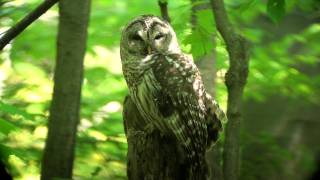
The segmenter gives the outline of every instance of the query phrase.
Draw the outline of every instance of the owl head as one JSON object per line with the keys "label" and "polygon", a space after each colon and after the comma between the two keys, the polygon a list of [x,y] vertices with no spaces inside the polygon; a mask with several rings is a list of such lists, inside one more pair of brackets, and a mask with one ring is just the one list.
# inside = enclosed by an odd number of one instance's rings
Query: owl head
{"label": "owl head", "polygon": [[171,54],[180,53],[180,49],[175,33],[173,29],[169,23],[156,16],[152,15],[143,15],[134,19],[127,24],[122,33],[120,45],[120,53],[122,62],[127,61],[137,61],[142,59],[149,55],[156,54]]}

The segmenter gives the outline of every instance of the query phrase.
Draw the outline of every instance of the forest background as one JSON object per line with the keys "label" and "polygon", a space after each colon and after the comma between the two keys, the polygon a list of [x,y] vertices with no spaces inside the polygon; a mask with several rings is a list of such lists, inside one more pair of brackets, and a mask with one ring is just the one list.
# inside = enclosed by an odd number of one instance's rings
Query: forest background
{"label": "forest background", "polygon": [[[316,0],[271,0],[267,1],[251,0],[225,0],[228,15],[236,30],[251,42],[249,74],[243,97],[241,132],[239,137],[241,157],[240,179],[308,179],[316,169],[320,156],[320,120],[319,116],[320,100],[320,2]],[[126,159],[127,145],[122,122],[122,102],[127,93],[127,88],[122,75],[119,53],[119,43],[121,28],[132,18],[142,14],[150,14],[161,15],[157,0],[114,1],[92,0],[87,49],[84,65],[85,69],[80,116],[81,120],[78,128],[74,177],[104,179],[126,179]],[[47,122],[53,86],[53,75],[55,63],[58,8],[54,7],[29,27],[0,53],[0,157],[8,166],[15,179],[38,179],[40,172],[40,164],[47,131]],[[228,67],[228,55],[224,41],[216,30],[211,7],[207,1],[174,0],[167,3],[171,22],[178,36],[182,49],[186,52],[192,54],[196,62],[211,68],[203,73],[205,77],[216,77],[212,87],[218,101],[226,110],[227,93],[223,79]],[[4,32],[41,2],[40,0],[10,0],[0,2],[0,33]],[[216,148],[220,157],[223,150],[224,134],[223,133]],[[196,27],[192,22],[192,13],[197,19]],[[216,158],[216,162],[220,167],[222,158]],[[194,11],[195,6],[201,7]]]}

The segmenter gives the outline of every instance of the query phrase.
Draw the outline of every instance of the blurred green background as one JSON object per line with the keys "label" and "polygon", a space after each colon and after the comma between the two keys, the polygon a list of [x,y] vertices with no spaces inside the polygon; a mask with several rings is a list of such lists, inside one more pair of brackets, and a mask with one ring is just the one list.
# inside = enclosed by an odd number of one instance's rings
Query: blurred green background
{"label": "blurred green background", "polygon": [[[225,0],[229,16],[237,31],[245,36],[251,43],[250,71],[244,95],[242,131],[240,139],[241,143],[241,179],[247,180],[264,179],[307,179],[316,168],[316,158],[320,156],[320,112],[320,2],[316,0],[288,0],[276,7],[272,7],[267,1],[253,0]],[[87,50],[85,58],[85,73],[82,93],[81,122],[78,128],[78,134],[74,172],[74,177],[82,179],[126,179],[126,157],[127,145],[122,123],[122,103],[127,91],[126,85],[122,75],[119,53],[119,42],[121,29],[129,20],[138,15],[145,14],[161,15],[157,0],[119,0],[115,1],[93,0],[92,5]],[[0,54],[0,157],[8,164],[10,171],[16,179],[39,179],[40,162],[47,130],[46,126],[53,84],[53,72],[55,60],[58,12],[56,5],[29,27]],[[183,50],[193,55],[196,60],[214,51],[216,55],[216,98],[225,110],[227,96],[224,81],[224,75],[228,67],[228,57],[223,40],[216,31],[212,11],[210,7],[197,11],[198,24],[193,31],[190,22],[191,7],[196,4],[186,0],[169,0],[169,12],[171,20]],[[39,4],[42,0],[14,0],[6,1],[0,0],[0,34],[10,27]],[[196,2],[206,5],[207,1]]]}

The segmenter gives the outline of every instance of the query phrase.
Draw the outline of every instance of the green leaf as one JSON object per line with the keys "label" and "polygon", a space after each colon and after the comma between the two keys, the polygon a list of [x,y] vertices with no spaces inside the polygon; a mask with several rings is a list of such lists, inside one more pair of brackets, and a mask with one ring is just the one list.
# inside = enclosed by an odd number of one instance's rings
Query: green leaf
{"label": "green leaf", "polygon": [[32,120],[33,119],[33,115],[30,114],[24,111],[19,109],[16,107],[12,105],[6,104],[0,101],[0,112],[3,112],[8,113],[12,115],[19,115],[25,118],[26,119]]}
{"label": "green leaf", "polygon": [[267,11],[268,15],[275,23],[279,22],[280,19],[284,16],[285,12],[285,0],[268,0],[267,7]]}
{"label": "green leaf", "polygon": [[8,159],[9,156],[13,154],[15,154],[14,150],[11,148],[4,145],[1,145],[0,143],[0,160],[3,162],[7,163]]}
{"label": "green leaf", "polygon": [[195,28],[192,32],[191,34],[187,35],[183,42],[183,43],[191,45],[191,49],[190,53],[192,54],[194,58],[198,58],[210,52],[213,48],[213,35],[215,32],[215,28],[213,16],[211,10],[200,10],[199,12],[198,10],[196,14],[197,18],[197,23]]}
{"label": "green leaf", "polygon": [[10,134],[9,133],[13,131],[18,130],[18,128],[16,126],[9,122],[5,120],[1,119],[0,120],[0,133],[2,133],[6,135]]}

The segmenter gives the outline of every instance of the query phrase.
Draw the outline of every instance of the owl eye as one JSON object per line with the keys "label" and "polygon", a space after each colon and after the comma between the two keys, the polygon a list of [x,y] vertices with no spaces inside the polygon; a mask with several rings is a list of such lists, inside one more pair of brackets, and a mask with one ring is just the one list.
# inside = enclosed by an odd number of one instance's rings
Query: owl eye
{"label": "owl eye", "polygon": [[137,41],[143,41],[143,39],[141,38],[142,37],[137,34],[136,34],[132,36],[131,39]]}
{"label": "owl eye", "polygon": [[157,34],[154,38],[156,40],[158,40],[164,37],[165,35],[161,33]]}

